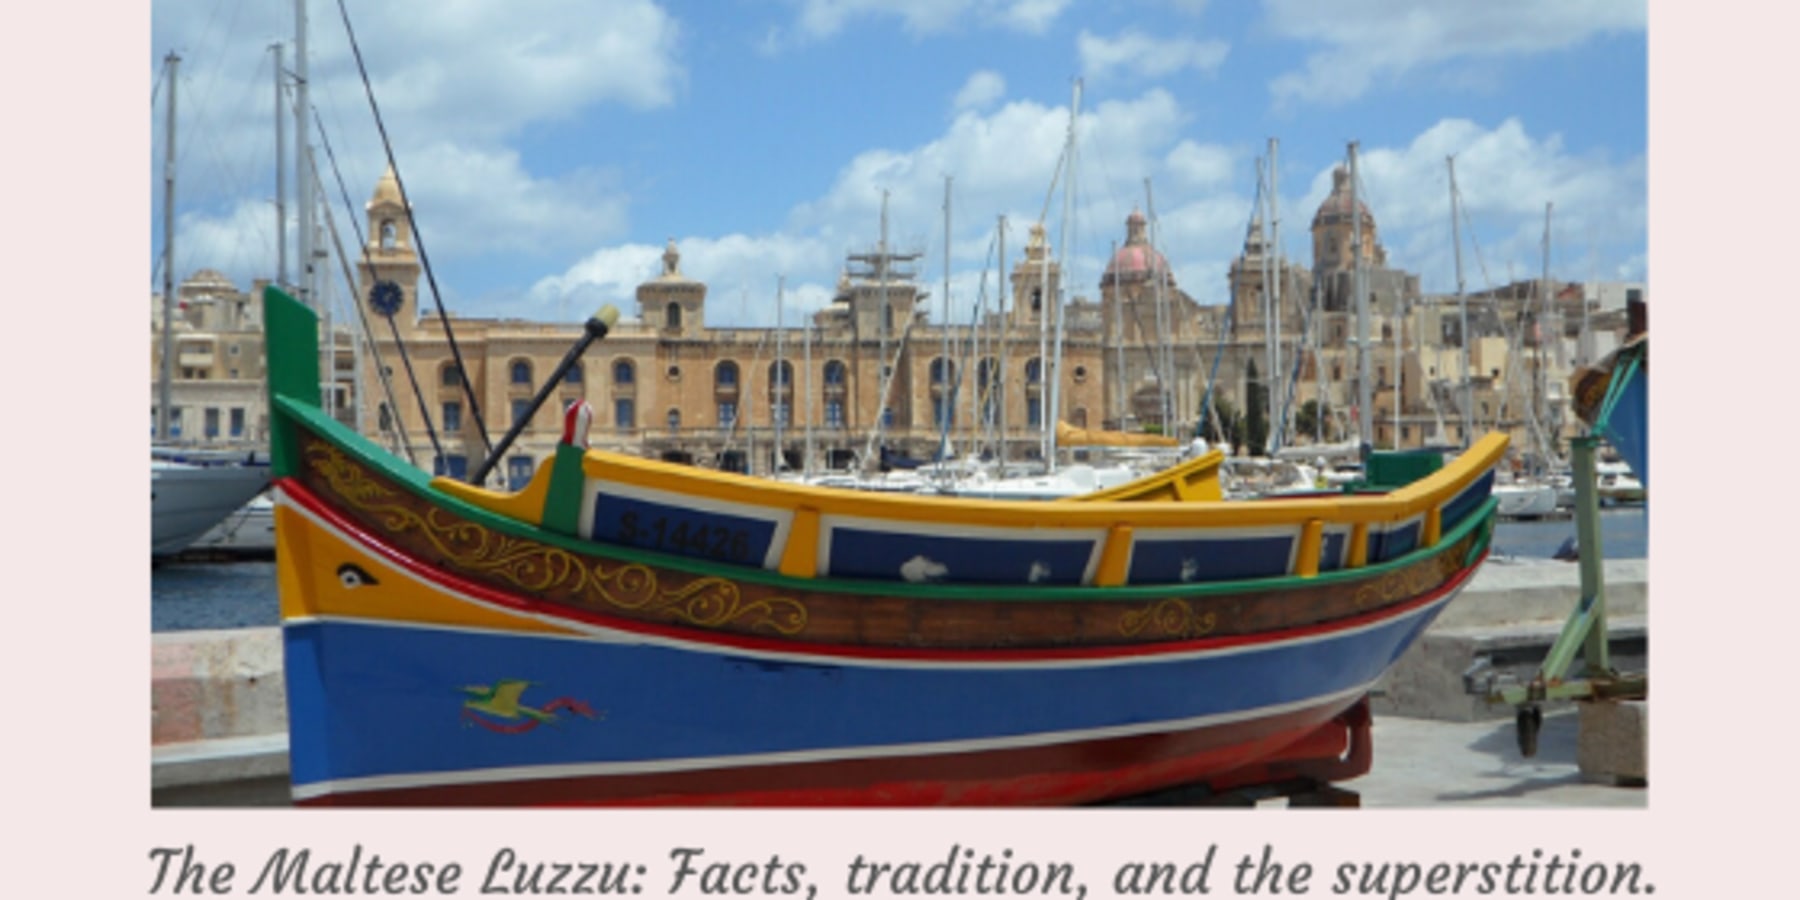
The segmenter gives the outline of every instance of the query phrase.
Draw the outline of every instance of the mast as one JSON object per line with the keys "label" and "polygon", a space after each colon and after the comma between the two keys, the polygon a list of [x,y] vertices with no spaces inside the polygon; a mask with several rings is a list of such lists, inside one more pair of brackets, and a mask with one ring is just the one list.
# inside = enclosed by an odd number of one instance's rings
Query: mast
{"label": "mast", "polygon": [[[1536,413],[1548,419],[1548,393],[1547,388],[1548,368],[1545,364],[1546,350],[1553,346],[1560,350],[1561,338],[1560,318],[1554,310],[1550,272],[1550,251],[1552,203],[1547,201],[1543,237],[1543,263],[1540,296],[1542,311],[1538,332],[1538,344],[1536,357],[1538,368],[1538,379],[1534,387],[1539,392]],[[1548,466],[1555,454],[1555,435],[1544,436],[1543,432],[1549,429],[1551,422],[1541,422],[1539,438],[1542,463]]]}
{"label": "mast", "polygon": [[311,104],[309,98],[307,0],[295,0],[296,31],[295,38],[295,145],[297,224],[296,233],[298,264],[297,299],[309,306],[314,305],[313,290],[314,255],[313,194],[309,178],[310,159],[307,114]]}
{"label": "mast", "polygon": [[944,296],[942,302],[943,313],[941,361],[938,370],[939,379],[938,396],[940,442],[938,456],[941,463],[949,458],[950,447],[949,434],[954,417],[954,396],[949,393],[951,359],[950,336],[951,319],[950,302],[951,212],[951,194],[952,176],[945,175],[944,213],[945,239],[944,248]]}
{"label": "mast", "polygon": [[1005,263],[1006,215],[1000,215],[997,222],[998,236],[999,296],[998,300],[999,360],[997,372],[991,373],[993,380],[990,391],[998,391],[998,421],[999,445],[997,454],[999,463],[998,474],[1004,478],[1007,458],[1007,407],[1005,386],[1007,381],[1005,374],[1008,367],[1011,330],[1006,310],[1006,292],[1010,274]]}
{"label": "mast", "polygon": [[[1265,387],[1272,384],[1274,362],[1273,339],[1273,310],[1270,286],[1271,277],[1268,247],[1267,216],[1269,186],[1267,157],[1257,160],[1258,174],[1258,201],[1254,219],[1254,238],[1257,243],[1260,279],[1259,284],[1263,331],[1263,351],[1265,370],[1263,381]],[[1271,454],[1273,443],[1273,428],[1265,434],[1264,454]],[[1246,405],[1246,428],[1250,398],[1247,384]],[[1265,401],[1265,419],[1272,405]],[[1265,397],[1272,397],[1274,392],[1266,390]],[[1253,454],[1257,448],[1249,447]]]}
{"label": "mast", "polygon": [[[1060,421],[1061,407],[1061,355],[1064,338],[1064,323],[1063,304],[1058,296],[1055,300],[1055,327],[1054,364],[1051,368],[1049,385],[1050,399],[1044,420],[1044,428],[1047,466],[1054,472],[1056,447],[1055,436],[1056,422]],[[1082,80],[1077,78],[1074,83],[1068,132],[1062,220],[1057,257],[1061,264],[1067,265],[1067,247],[1077,149],[1077,129]]]}
{"label": "mast", "polygon": [[1145,256],[1147,268],[1152,279],[1153,305],[1158,337],[1154,350],[1157,360],[1156,368],[1159,390],[1159,414],[1164,436],[1174,433],[1174,406],[1172,393],[1174,376],[1171,338],[1172,324],[1163,283],[1163,273],[1155,270],[1158,224],[1154,209],[1150,178],[1145,178],[1145,183],[1148,251]]}
{"label": "mast", "polygon": [[1462,379],[1462,444],[1466,449],[1472,442],[1473,421],[1472,416],[1473,402],[1469,347],[1470,337],[1467,302],[1460,244],[1458,193],[1454,171],[1454,155],[1446,157],[1450,184],[1451,214],[1457,295],[1460,324],[1460,368]]}
{"label": "mast", "polygon": [[803,417],[804,437],[803,464],[802,473],[809,480],[814,474],[815,437],[814,430],[814,390],[812,378],[812,336],[814,324],[810,319],[803,323],[803,389],[805,393]]}
{"label": "mast", "polygon": [[[1278,170],[1277,162],[1278,142],[1275,138],[1268,138],[1269,163],[1268,224],[1270,232],[1269,242],[1264,246],[1264,254],[1273,276],[1270,284],[1270,316],[1268,320],[1271,354],[1271,366],[1268,378],[1270,389],[1269,412],[1275,413],[1274,398],[1285,394],[1281,389],[1284,374],[1281,355],[1281,293],[1282,267],[1279,253]],[[1286,424],[1287,410],[1284,402],[1279,421],[1271,421],[1269,455],[1273,456],[1282,445]]]}
{"label": "mast", "polygon": [[[878,279],[878,292],[881,308],[878,324],[879,343],[878,382],[880,393],[878,397],[874,434],[881,434],[885,427],[887,419],[889,378],[888,365],[888,335],[891,324],[891,308],[888,290],[888,191],[883,189],[879,241],[875,274]],[[882,449],[878,441],[871,451],[879,454]]]}
{"label": "mast", "polygon": [[773,399],[770,406],[773,429],[774,457],[771,475],[778,477],[784,465],[783,422],[791,406],[785,367],[785,332],[783,315],[785,275],[778,275],[775,370],[771,383]]}
{"label": "mast", "polygon": [[1364,282],[1365,277],[1362,242],[1361,208],[1358,190],[1357,142],[1351,141],[1348,148],[1352,231],[1353,276],[1352,281],[1356,313],[1357,330],[1358,430],[1359,442],[1364,453],[1372,447],[1372,392],[1369,349],[1370,329],[1367,291]]}
{"label": "mast", "polygon": [[283,45],[278,41],[269,46],[274,55],[275,155],[276,192],[275,199],[277,259],[276,284],[284,286],[288,285],[287,268],[287,244],[285,232],[286,173],[284,124],[285,114],[283,99]]}
{"label": "mast", "polygon": [[1392,311],[1394,351],[1393,422],[1392,440],[1394,449],[1401,449],[1401,419],[1403,403],[1403,377],[1402,350],[1404,345],[1406,318],[1405,292],[1401,290],[1393,294]]}
{"label": "mast", "polygon": [[173,316],[175,307],[173,270],[176,124],[176,78],[180,57],[171,51],[165,58],[169,90],[166,114],[165,139],[163,234],[164,241],[161,339],[157,415],[157,435],[159,443],[170,441],[172,385],[174,374]]}
{"label": "mast", "polygon": [[[1114,408],[1116,412],[1116,428],[1124,431],[1127,415],[1125,385],[1127,381],[1124,349],[1125,341],[1124,332],[1123,299],[1120,295],[1117,267],[1112,267],[1113,296],[1113,341],[1115,377],[1113,381]],[[1118,260],[1118,245],[1116,239],[1112,244],[1112,251],[1108,259]]]}

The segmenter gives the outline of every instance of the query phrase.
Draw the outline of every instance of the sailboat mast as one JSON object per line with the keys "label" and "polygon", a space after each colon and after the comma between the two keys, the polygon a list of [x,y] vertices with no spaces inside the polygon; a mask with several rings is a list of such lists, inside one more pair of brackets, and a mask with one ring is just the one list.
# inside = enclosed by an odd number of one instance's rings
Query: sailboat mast
{"label": "sailboat mast", "polygon": [[[1054,363],[1049,374],[1050,403],[1044,419],[1046,448],[1046,464],[1053,469],[1056,450],[1055,429],[1061,415],[1061,356],[1064,338],[1064,314],[1060,295],[1054,299],[1055,323]],[[1074,83],[1068,131],[1062,219],[1057,256],[1060,264],[1066,267],[1068,263],[1067,246],[1069,233],[1077,148],[1077,128],[1082,85],[1081,79],[1077,78]],[[1063,280],[1060,276],[1057,283],[1060,289]]]}
{"label": "sailboat mast", "polygon": [[286,112],[283,101],[284,47],[279,41],[270,45],[274,60],[273,66],[274,72],[275,178],[276,182],[275,199],[277,262],[275,284],[284,286],[288,285],[288,272],[287,243],[285,231],[286,201],[286,158],[284,126]]}
{"label": "sailboat mast", "polygon": [[164,241],[161,339],[157,415],[157,432],[159,443],[170,440],[171,424],[172,385],[174,374],[173,316],[175,307],[173,266],[174,224],[177,73],[180,57],[171,51],[165,58],[168,88],[165,133],[163,236]]}
{"label": "sailboat mast", "polygon": [[1174,434],[1173,361],[1170,336],[1172,330],[1166,295],[1163,289],[1163,273],[1157,271],[1153,263],[1158,242],[1158,220],[1155,213],[1150,178],[1145,178],[1147,230],[1150,252],[1145,255],[1152,282],[1154,312],[1158,336],[1154,350],[1157,360],[1156,368],[1159,392],[1159,416],[1164,435]]}
{"label": "sailboat mast", "polygon": [[[891,324],[891,309],[888,292],[888,191],[883,189],[878,250],[874,271],[878,282],[878,292],[881,308],[877,329],[879,336],[879,356],[877,370],[877,381],[879,388],[875,426],[871,430],[871,435],[879,435],[885,429],[889,401],[888,396],[889,375],[888,370],[888,335]],[[882,450],[879,441],[872,441],[871,452],[879,454]]]}
{"label": "sailboat mast", "polygon": [[1462,446],[1467,447],[1472,442],[1473,422],[1472,415],[1473,401],[1469,346],[1471,335],[1469,328],[1467,302],[1460,244],[1460,232],[1458,194],[1454,171],[1454,155],[1447,157],[1451,199],[1451,213],[1456,284],[1460,325],[1460,369],[1462,380]]}
{"label": "sailboat mast", "polygon": [[1350,191],[1350,214],[1352,225],[1353,289],[1357,324],[1357,364],[1358,396],[1357,417],[1359,442],[1364,451],[1372,447],[1372,391],[1369,350],[1370,330],[1367,290],[1364,285],[1364,271],[1361,206],[1358,190],[1357,142],[1351,141],[1348,148]]}
{"label": "sailboat mast", "polygon": [[[1538,391],[1538,403],[1535,412],[1547,420],[1547,390],[1548,368],[1545,364],[1545,353],[1550,347],[1560,345],[1561,331],[1559,318],[1554,312],[1550,271],[1550,251],[1552,203],[1547,201],[1543,237],[1543,265],[1540,292],[1541,312],[1537,343],[1538,379],[1535,386]],[[1545,420],[1540,427],[1540,447],[1541,463],[1548,465],[1555,453],[1555,435],[1544,436],[1543,432],[1552,424]]]}
{"label": "sailboat mast", "polygon": [[948,459],[950,450],[949,432],[954,418],[954,397],[949,393],[951,357],[950,336],[951,321],[950,300],[951,214],[951,198],[952,176],[945,175],[944,213],[944,295],[942,301],[942,340],[941,361],[938,367],[938,404],[940,440],[938,457],[940,462]]}
{"label": "sailboat mast", "polygon": [[999,297],[998,302],[999,361],[998,370],[994,375],[994,383],[989,389],[998,392],[998,419],[999,445],[998,449],[999,475],[1004,475],[1007,458],[1007,430],[1006,373],[1008,369],[1011,331],[1006,309],[1008,274],[1005,250],[1006,216],[1000,215],[997,222],[998,240]]}
{"label": "sailboat mast", "polygon": [[[1286,396],[1281,389],[1284,379],[1281,352],[1281,287],[1283,272],[1280,250],[1278,191],[1277,140],[1271,137],[1268,141],[1269,163],[1269,192],[1268,197],[1270,238],[1264,253],[1273,276],[1270,284],[1270,308],[1269,329],[1271,349],[1271,366],[1268,378],[1270,386],[1270,412],[1274,412],[1274,398]],[[1280,418],[1271,425],[1270,455],[1281,448],[1285,434],[1287,411],[1283,402]]]}
{"label": "sailboat mast", "polygon": [[[1265,371],[1262,379],[1265,386],[1271,386],[1275,367],[1273,343],[1274,339],[1272,294],[1270,289],[1271,275],[1268,238],[1269,159],[1258,159],[1258,206],[1255,217],[1255,238],[1259,251],[1259,292],[1264,346],[1263,350]],[[1265,433],[1264,454],[1273,454],[1273,428]],[[1271,406],[1265,399],[1265,421]],[[1273,398],[1273,390],[1265,390],[1265,398]],[[1250,398],[1246,394],[1246,416]],[[1258,448],[1248,448],[1253,454]]]}
{"label": "sailboat mast", "polygon": [[783,309],[784,301],[785,275],[779,275],[778,282],[776,328],[776,348],[774,376],[771,380],[773,399],[770,406],[773,429],[773,460],[771,475],[778,476],[784,464],[783,423],[790,405],[787,379],[784,363],[785,335]]}
{"label": "sailboat mast", "polygon": [[[1123,299],[1119,294],[1118,267],[1112,267],[1113,345],[1115,378],[1110,379],[1113,383],[1113,403],[1117,429],[1124,430],[1127,417],[1127,409],[1125,395],[1126,369],[1124,349],[1125,339],[1125,329],[1123,313]],[[1112,244],[1109,259],[1118,260],[1118,247],[1116,239]]]}
{"label": "sailboat mast", "polygon": [[815,439],[814,424],[814,396],[812,354],[812,344],[813,322],[809,319],[803,323],[803,389],[805,393],[803,414],[804,423],[803,475],[810,480],[814,474]]}
{"label": "sailboat mast", "polygon": [[313,193],[309,178],[310,157],[307,116],[310,105],[309,97],[307,0],[295,0],[295,102],[293,112],[296,126],[295,149],[297,223],[296,240],[298,272],[297,297],[303,304],[314,305],[313,288],[314,259]]}

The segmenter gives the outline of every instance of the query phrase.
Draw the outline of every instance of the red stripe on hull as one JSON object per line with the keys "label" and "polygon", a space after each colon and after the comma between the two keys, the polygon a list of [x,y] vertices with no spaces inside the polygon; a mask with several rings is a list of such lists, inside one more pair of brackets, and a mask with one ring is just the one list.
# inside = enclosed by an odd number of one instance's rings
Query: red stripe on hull
{"label": "red stripe on hull", "polygon": [[1123,798],[1181,786],[1204,785],[1218,791],[1303,778],[1324,782],[1353,778],[1370,770],[1367,699],[1359,699],[1346,709],[1342,701],[1251,721],[1163,734],[1107,739],[1043,747],[908,757],[735,767],[684,772],[593,776],[341,792],[300,801],[307,806],[769,806],[792,807],[875,806],[997,806],[1081,804]]}

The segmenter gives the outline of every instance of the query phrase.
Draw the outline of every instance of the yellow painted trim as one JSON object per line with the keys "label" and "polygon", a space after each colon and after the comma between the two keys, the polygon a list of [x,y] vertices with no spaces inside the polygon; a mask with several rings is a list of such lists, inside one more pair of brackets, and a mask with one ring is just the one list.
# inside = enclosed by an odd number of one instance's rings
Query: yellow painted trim
{"label": "yellow painted trim", "polygon": [[1353,523],[1345,566],[1347,568],[1360,568],[1367,564],[1369,523],[1365,522]]}
{"label": "yellow painted trim", "polygon": [[954,523],[981,527],[1092,530],[1128,520],[1137,528],[1216,528],[1295,526],[1313,518],[1336,524],[1367,524],[1397,521],[1423,514],[1429,507],[1440,505],[1498,461],[1508,442],[1505,434],[1490,434],[1442,469],[1406,487],[1381,495],[1332,495],[1267,502],[1210,500],[1178,501],[1094,499],[1081,502],[995,501],[948,497],[851,491],[797,484],[591,450],[583,457],[583,472],[589,478],[612,481],[694,498],[781,510],[807,506],[826,516],[845,516],[908,523]]}
{"label": "yellow painted trim", "polygon": [[1324,522],[1319,519],[1310,519],[1303,523],[1294,574],[1300,577],[1312,577],[1318,574],[1322,553],[1322,545]]}
{"label": "yellow painted trim", "polygon": [[1434,505],[1426,513],[1422,530],[1420,546],[1425,547],[1435,546],[1439,542],[1441,535],[1441,515],[1442,507]]}
{"label": "yellow painted trim", "polygon": [[[540,634],[575,634],[580,632],[504,605],[464,599],[420,581],[394,564],[323,528],[292,508],[277,508],[277,560],[279,597],[283,619],[323,616],[500,630]],[[368,583],[346,578],[340,571],[347,563],[374,580]]]}
{"label": "yellow painted trim", "polygon": [[536,526],[542,526],[544,505],[548,496],[554,461],[553,457],[540,463],[531,480],[518,492],[496,491],[472,485],[444,476],[435,477],[430,484],[432,488],[487,511]]}
{"label": "yellow painted trim", "polygon": [[811,578],[817,576],[820,523],[820,510],[811,506],[802,506],[795,511],[778,569],[781,574],[792,577]]}
{"label": "yellow painted trim", "polygon": [[1133,528],[1124,524],[1115,524],[1109,530],[1095,574],[1095,585],[1102,587],[1116,587],[1126,583],[1133,538]]}

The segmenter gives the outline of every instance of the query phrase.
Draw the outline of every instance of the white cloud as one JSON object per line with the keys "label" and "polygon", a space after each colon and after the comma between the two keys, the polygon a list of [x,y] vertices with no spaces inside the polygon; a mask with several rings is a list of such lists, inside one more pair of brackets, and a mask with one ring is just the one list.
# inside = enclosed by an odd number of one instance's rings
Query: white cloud
{"label": "white cloud", "polygon": [[[1277,102],[1341,103],[1359,97],[1381,81],[1395,79],[1419,69],[1479,60],[1546,52],[1575,46],[1599,34],[1646,29],[1647,5],[1633,0],[1517,0],[1505,3],[1422,3],[1399,0],[1266,0],[1267,26],[1275,37],[1323,45],[1323,49],[1308,58],[1302,70],[1281,74],[1270,85]],[[1462,77],[1457,72],[1433,77]]]}
{"label": "white cloud", "polygon": [[975,110],[988,108],[1005,94],[1006,86],[1005,80],[1000,74],[990,70],[983,70],[972,74],[957,94],[953,102],[953,108],[957,110]]}
{"label": "white cloud", "polygon": [[907,32],[917,35],[947,32],[969,24],[998,27],[1029,34],[1040,34],[1046,31],[1068,6],[1071,0],[1013,0],[996,4],[988,0],[802,0],[794,27],[804,39],[819,40],[831,38],[855,19],[889,17],[899,19]]}
{"label": "white cloud", "polygon": [[1112,38],[1097,36],[1084,29],[1077,38],[1077,50],[1083,72],[1089,77],[1103,78],[1119,70],[1143,78],[1163,78],[1186,69],[1210,72],[1222,65],[1229,52],[1229,45],[1222,41],[1187,38],[1160,38],[1130,29]]}
{"label": "white cloud", "polygon": [[[1454,289],[1454,252],[1450,224],[1449,156],[1454,155],[1457,185],[1464,222],[1462,228],[1464,280],[1471,291],[1541,274],[1546,204],[1551,204],[1551,264],[1562,278],[1610,277],[1610,273],[1590,271],[1584,262],[1597,247],[1610,259],[1629,254],[1622,248],[1641,247],[1647,230],[1645,157],[1616,160],[1597,155],[1570,155],[1558,135],[1532,136],[1516,118],[1489,129],[1467,120],[1446,119],[1425,130],[1404,147],[1367,149],[1358,155],[1364,193],[1392,265],[1420,274],[1426,292]],[[1312,177],[1303,207],[1313,211],[1330,190],[1331,176],[1328,168]]]}
{"label": "white cloud", "polygon": [[1235,175],[1235,159],[1229,151],[1216,145],[1203,145],[1191,140],[1183,140],[1167,153],[1164,160],[1165,166],[1174,177],[1177,185],[1189,188],[1209,188],[1227,184]]}
{"label": "white cloud", "polygon": [[[724,327],[774,324],[778,276],[787,275],[783,303],[787,325],[799,325],[804,315],[822,307],[830,298],[836,282],[822,279],[842,260],[819,239],[784,235],[753,236],[734,234],[716,238],[690,237],[676,239],[682,275],[707,284],[707,324]],[[666,246],[634,243],[597,249],[559,275],[541,279],[529,291],[524,304],[542,314],[580,316],[604,303],[613,303],[625,316],[637,316],[636,287],[660,275]]]}

